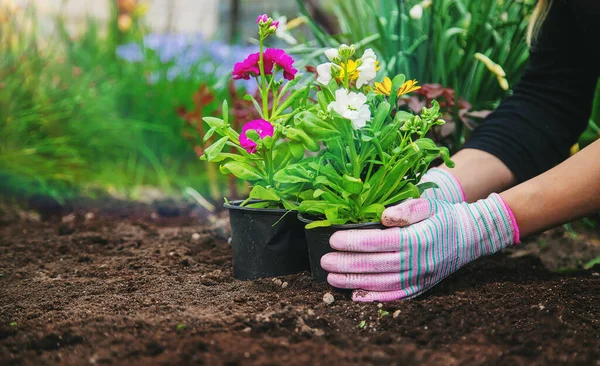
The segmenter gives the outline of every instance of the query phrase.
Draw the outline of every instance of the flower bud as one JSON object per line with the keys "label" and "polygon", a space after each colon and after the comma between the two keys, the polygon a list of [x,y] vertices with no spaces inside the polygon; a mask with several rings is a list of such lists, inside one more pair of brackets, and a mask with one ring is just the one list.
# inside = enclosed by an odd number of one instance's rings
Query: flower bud
{"label": "flower bud", "polygon": [[349,46],[345,44],[342,44],[339,48],[339,57],[341,57],[343,59],[348,59],[353,56],[355,52],[355,48],[353,44]]}
{"label": "flower bud", "polygon": [[328,49],[326,49],[325,52],[326,57],[332,62],[338,63],[340,62],[339,53],[338,49],[332,48]]}
{"label": "flower bud", "polygon": [[416,20],[420,20],[422,17],[423,13],[423,9],[421,5],[419,4],[417,4],[411,8],[409,12],[411,19]]}

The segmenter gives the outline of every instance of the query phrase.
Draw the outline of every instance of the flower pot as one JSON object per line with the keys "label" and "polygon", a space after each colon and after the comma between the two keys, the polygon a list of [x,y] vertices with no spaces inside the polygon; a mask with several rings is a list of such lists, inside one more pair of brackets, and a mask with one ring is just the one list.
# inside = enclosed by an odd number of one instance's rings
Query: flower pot
{"label": "flower pot", "polygon": [[[310,263],[310,268],[312,276],[317,282],[326,282],[328,273],[322,268],[320,263],[322,256],[335,250],[331,248],[329,241],[330,237],[336,232],[342,230],[383,229],[388,228],[379,223],[372,222],[372,223],[351,224],[339,225],[334,225],[327,227],[319,227],[311,229],[305,229]],[[298,214],[298,219],[305,225],[319,219],[313,216],[305,214]]]}
{"label": "flower pot", "polygon": [[233,201],[224,205],[229,211],[232,234],[233,264],[233,276],[238,279],[247,280],[287,275],[310,270],[309,265],[304,226],[297,218],[297,213],[282,209],[268,209],[241,207],[240,204],[244,201]]}

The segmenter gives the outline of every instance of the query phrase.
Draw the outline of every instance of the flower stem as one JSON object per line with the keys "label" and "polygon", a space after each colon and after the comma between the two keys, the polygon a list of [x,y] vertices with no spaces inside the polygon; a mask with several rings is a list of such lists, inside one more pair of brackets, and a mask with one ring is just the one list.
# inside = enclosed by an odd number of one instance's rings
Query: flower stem
{"label": "flower stem", "polygon": [[259,46],[259,63],[261,78],[261,93],[263,112],[264,119],[268,121],[268,95],[269,91],[266,86],[266,82],[265,78],[266,78],[264,67],[264,51],[263,53],[264,45],[264,38],[261,36]]}
{"label": "flower stem", "polygon": [[360,165],[356,148],[354,141],[353,134],[352,126],[348,125],[346,133],[348,138],[347,142],[346,142],[349,148],[352,167],[353,169],[353,178],[360,178],[361,168],[360,170]]}
{"label": "flower stem", "polygon": [[344,82],[344,88],[348,90],[349,86],[349,82],[348,67],[348,62],[349,61],[345,60],[344,65],[344,79],[343,84]]}

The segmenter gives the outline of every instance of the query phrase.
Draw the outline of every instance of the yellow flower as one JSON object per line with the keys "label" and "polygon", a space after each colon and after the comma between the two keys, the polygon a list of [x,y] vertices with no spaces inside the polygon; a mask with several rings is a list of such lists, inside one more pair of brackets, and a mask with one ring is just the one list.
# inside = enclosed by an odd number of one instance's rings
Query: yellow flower
{"label": "yellow flower", "polygon": [[391,93],[392,82],[390,78],[389,77],[385,77],[383,81],[384,82],[376,82],[374,83],[375,87],[375,92],[378,94],[389,96]]}
{"label": "yellow flower", "polygon": [[349,80],[351,81],[356,80],[358,79],[359,73],[357,69],[358,67],[358,62],[353,60],[348,60],[345,66],[342,62],[339,76],[340,79],[345,79],[345,73],[347,69],[347,71],[349,76]]}
{"label": "yellow flower", "polygon": [[118,18],[118,27],[120,31],[124,33],[128,31],[131,27],[133,23],[132,17],[127,14],[120,14]]}
{"label": "yellow flower", "polygon": [[[392,81],[389,77],[385,77],[382,83],[378,83],[380,82],[375,82],[375,93],[389,96],[391,93]],[[399,97],[421,88],[421,86],[417,86],[417,80],[406,80],[402,85],[397,92],[397,96]]]}
{"label": "yellow flower", "polygon": [[482,62],[490,71],[496,75],[498,82],[500,86],[503,90],[508,90],[509,86],[508,82],[506,78],[506,74],[502,67],[498,64],[494,62],[487,56],[480,53],[475,53],[474,58]]}
{"label": "yellow flower", "polygon": [[401,87],[399,89],[397,93],[398,97],[409,93],[419,89],[421,88],[421,86],[417,86],[417,81],[418,80],[414,79],[413,80],[409,80],[405,81]]}
{"label": "yellow flower", "polygon": [[289,30],[299,26],[307,22],[307,18],[302,16],[290,20],[287,24],[287,30]]}
{"label": "yellow flower", "polygon": [[137,4],[132,14],[136,17],[138,17],[139,18],[144,16],[147,12],[149,8],[148,4],[146,3],[140,3],[142,4]]}
{"label": "yellow flower", "polygon": [[499,84],[502,89],[506,91],[509,90],[509,85],[507,79],[504,77],[502,77],[498,76],[497,79]]}

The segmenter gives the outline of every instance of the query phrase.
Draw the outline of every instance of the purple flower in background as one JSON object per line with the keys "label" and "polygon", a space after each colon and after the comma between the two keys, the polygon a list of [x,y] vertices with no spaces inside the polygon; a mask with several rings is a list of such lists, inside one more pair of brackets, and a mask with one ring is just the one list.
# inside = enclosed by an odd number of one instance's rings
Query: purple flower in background
{"label": "purple flower in background", "polygon": [[255,142],[248,138],[246,134],[248,130],[255,130],[258,134],[261,140],[268,136],[273,136],[274,132],[274,128],[272,124],[268,121],[261,119],[257,119],[259,120],[254,120],[247,123],[242,127],[242,132],[239,138],[240,144],[247,152],[251,154],[255,153],[257,149],[257,145]]}
{"label": "purple flower in background", "polygon": [[[178,79],[213,80],[218,87],[225,88],[232,75],[231,71],[235,66],[236,62],[250,54],[258,53],[258,46],[254,45],[245,46],[239,45],[231,45],[218,41],[208,41],[200,34],[189,35],[173,34],[149,34],[144,37],[142,44],[132,43],[119,46],[116,53],[118,58],[130,62],[142,62],[154,54],[165,67],[151,66],[148,75],[148,83],[155,84],[164,80],[171,81]],[[252,95],[258,88],[254,79],[239,80],[237,86]],[[268,66],[271,71],[275,60]]]}
{"label": "purple flower in background", "polygon": [[116,53],[117,57],[124,60],[131,62],[140,62],[144,60],[144,54],[142,48],[139,44],[132,43],[128,44],[117,46]]}

